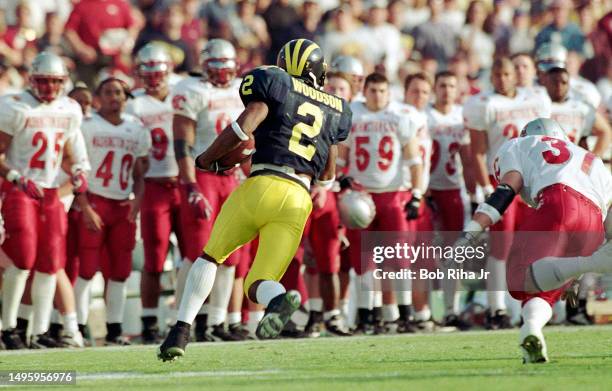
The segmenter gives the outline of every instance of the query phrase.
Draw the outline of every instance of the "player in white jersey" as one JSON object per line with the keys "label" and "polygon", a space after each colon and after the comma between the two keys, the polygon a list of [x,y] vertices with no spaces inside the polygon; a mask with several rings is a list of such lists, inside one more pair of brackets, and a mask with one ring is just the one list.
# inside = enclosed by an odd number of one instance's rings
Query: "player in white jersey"
{"label": "player in white jersey", "polygon": [[363,88],[365,76],[364,69],[362,64],[356,57],[343,55],[335,58],[331,63],[331,71],[344,74],[348,76],[351,84],[351,101],[364,101]]}
{"label": "player in white jersey", "polygon": [[[454,104],[458,95],[457,79],[454,73],[444,71],[437,74],[434,85],[435,103],[427,108],[428,122],[428,128],[433,141],[433,151],[431,161],[431,176],[428,190],[435,207],[435,212],[440,231],[447,232],[457,232],[463,230],[464,218],[464,207],[461,195],[462,179],[462,174],[469,192],[474,193],[475,184],[471,174],[470,159],[469,134],[463,123],[463,113],[462,106]],[[454,327],[463,330],[471,326],[458,317],[459,311],[456,298],[457,280],[444,280],[443,284],[445,305],[445,317],[443,322],[444,326]],[[456,240],[456,236],[447,234],[443,237],[447,243],[451,244]]]}
{"label": "player in white jersey", "polygon": [[[420,182],[423,164],[418,149],[417,136],[419,123],[410,116],[405,114],[403,105],[390,102],[389,83],[384,75],[373,73],[366,78],[364,90],[365,102],[352,102],[353,123],[349,137],[339,152],[339,157],[348,163],[348,173],[341,181],[341,188],[350,187],[355,180],[371,195],[376,207],[376,217],[366,230],[381,231],[408,231],[408,219],[415,214],[414,206],[407,203],[413,197],[420,198],[422,194]],[[371,281],[372,265],[361,263],[361,230],[348,229],[346,234],[351,244],[348,250],[351,263],[356,273],[365,284]],[[362,285],[358,295],[358,330],[367,333],[373,332],[374,291],[365,289]],[[408,172],[417,180],[413,181],[414,194],[411,194]],[[402,301],[400,305],[410,305]]]}
{"label": "player in white jersey", "polygon": [[586,136],[594,136],[598,138],[592,152],[596,155],[602,157],[608,150],[612,136],[612,131],[606,118],[601,114],[597,112],[595,108],[581,99],[575,97],[569,92],[570,80],[570,76],[566,69],[559,65],[553,64],[546,74],[544,82],[547,91],[552,101],[552,105],[551,118],[558,122],[566,132],[569,140],[577,144]]}
{"label": "player in white jersey", "polygon": [[[424,121],[427,121],[426,110],[430,103],[433,84],[428,74],[421,72],[408,75],[404,83],[404,102],[412,108],[413,112],[418,111],[418,114],[411,114],[417,119],[416,115],[421,115]],[[414,322],[417,328],[424,330],[430,330],[434,327],[429,306],[429,293],[430,287],[427,280],[415,279],[412,285],[412,303],[415,311],[414,316]],[[431,233],[434,229],[433,222],[433,213],[430,206],[426,203],[414,199],[410,202],[415,205],[415,213],[411,222],[411,230],[416,231],[417,235],[416,239],[418,243],[431,241],[432,237]],[[428,126],[420,126],[417,137],[419,144],[419,151],[423,160],[423,167],[421,185],[423,193],[429,186],[433,145]],[[417,268],[433,268],[436,260],[423,258],[415,263]]]}
{"label": "player in white jersey", "polygon": [[[30,271],[35,271],[32,283],[33,324],[31,347],[38,348],[44,347],[44,343],[39,343],[48,329],[56,283],[56,272],[65,266],[65,252],[66,215],[58,196],[58,176],[65,156],[76,192],[84,192],[87,187],[87,181],[84,171],[88,158],[75,146],[78,140],[82,117],[80,108],[76,102],[60,94],[68,74],[61,59],[53,54],[44,52],[35,57],[30,74],[30,90],[3,98],[0,108],[0,153],[5,154],[7,158],[0,163],[0,174],[7,180],[2,183],[2,210],[7,236],[1,248],[13,262],[4,272],[3,296],[3,323],[2,340],[8,349],[17,349],[25,347],[15,330],[17,311]],[[68,325],[71,331],[78,332],[73,325]]]}
{"label": "player in white jersey", "polygon": [[[473,161],[477,183],[482,186],[486,195],[491,194],[497,183],[493,175],[493,163],[495,155],[504,142],[518,136],[520,130],[530,121],[536,118],[550,116],[550,100],[545,99],[541,94],[536,95],[527,90],[516,88],[516,75],[514,66],[508,58],[499,58],[494,61],[491,76],[494,91],[482,93],[471,98],[464,104],[464,113],[465,125],[470,131]],[[506,313],[505,294],[505,262],[508,256],[519,214],[528,212],[528,207],[517,200],[509,208],[500,222],[492,226],[492,231],[504,232],[493,235],[491,239],[491,250],[487,263],[487,268],[492,277],[487,280],[487,292],[490,309],[487,318],[487,326],[494,329],[510,327],[510,319]]]}
{"label": "player in white jersey", "polygon": [[146,344],[159,343],[158,310],[158,303],[160,292],[160,278],[169,248],[169,238],[172,231],[176,234],[181,252],[184,244],[180,219],[180,207],[181,203],[178,179],[178,167],[174,153],[172,123],[173,114],[172,99],[169,89],[169,78],[173,65],[170,56],[161,45],[149,44],[140,49],[136,57],[137,76],[142,80],[144,90],[127,103],[126,112],[134,115],[140,119],[151,135],[152,145],[149,155],[149,168],[145,176],[145,187],[140,216],[140,226],[144,249],[144,265],[140,286],[142,305],[142,341]]}
{"label": "player in white jersey", "polygon": [[[549,119],[538,119],[529,123],[523,130],[520,138],[508,141],[500,148],[495,159],[495,175],[500,184],[492,195],[479,207],[456,245],[461,246],[470,245],[487,228],[499,220],[517,193],[529,204],[537,207],[532,215],[521,223],[520,231],[527,231],[525,237],[513,243],[509,259],[507,280],[510,292],[514,298],[522,301],[522,318],[524,323],[520,331],[520,339],[524,362],[544,362],[548,361],[542,329],[551,318],[553,305],[561,296],[571,280],[586,271],[612,272],[611,256],[612,246],[606,246],[595,252],[604,240],[604,219],[612,203],[612,177],[600,159],[590,152],[571,143],[558,123]],[[591,257],[587,259],[541,259],[548,256],[561,257]]]}
{"label": "player in white jersey", "polygon": [[144,192],[144,176],[148,167],[148,154],[151,147],[151,137],[139,119],[124,112],[125,103],[130,95],[128,87],[120,79],[110,78],[101,82],[95,91],[101,105],[97,113],[83,122],[83,133],[92,168],[88,193],[77,196],[77,201],[82,212],[82,218],[79,233],[79,276],[75,285],[77,301],[79,324],[83,325],[87,323],[90,295],[91,280],[97,271],[101,270],[106,281],[107,331],[105,345],[122,345],[130,343],[122,337],[122,324],[126,298],[126,281],[132,270],[132,253],[136,240],[136,219]]}
{"label": "player in white jersey", "polygon": [[[235,49],[228,41],[215,39],[208,42],[201,54],[201,60],[204,71],[203,78],[191,77],[179,83],[175,88],[173,96],[174,117],[173,121],[175,156],[178,163],[182,197],[181,224],[186,237],[183,258],[176,289],[177,299],[180,300],[185,279],[192,264],[200,254],[210,234],[214,220],[225,200],[238,185],[237,177],[230,171],[218,174],[194,170],[194,157],[206,150],[224,128],[237,118],[244,108],[239,93],[241,79],[236,78],[237,66]],[[212,326],[212,337],[229,340],[236,339],[225,330],[224,323],[235,273],[235,266],[241,261],[241,252],[236,252],[219,268],[208,306],[204,306],[195,321],[195,330],[196,340],[203,341],[211,338],[206,331],[208,326]]]}

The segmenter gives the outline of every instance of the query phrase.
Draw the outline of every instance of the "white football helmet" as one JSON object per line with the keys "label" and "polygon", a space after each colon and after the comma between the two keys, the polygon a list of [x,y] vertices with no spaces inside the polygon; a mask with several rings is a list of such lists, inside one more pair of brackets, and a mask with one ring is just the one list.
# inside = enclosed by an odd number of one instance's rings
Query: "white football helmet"
{"label": "white football helmet", "polygon": [[237,76],[237,70],[236,51],[233,45],[228,41],[221,39],[210,39],[207,43],[201,53],[200,58],[204,73],[207,75],[207,80],[216,86],[225,87]]}
{"label": "white football helmet", "polygon": [[361,77],[364,77],[364,69],[362,64],[357,58],[350,56],[338,56],[332,61],[331,66],[331,70],[334,72],[339,72]]}
{"label": "white football helmet", "polygon": [[546,72],[554,68],[565,68],[568,54],[567,49],[563,45],[556,43],[544,43],[536,50],[535,57],[538,69],[543,72]]}
{"label": "white football helmet", "polygon": [[363,191],[349,190],[340,195],[338,202],[338,206],[340,218],[343,224],[350,229],[363,229],[368,227],[372,222],[376,214],[376,208],[371,196]]}
{"label": "white football helmet", "polygon": [[165,48],[158,44],[150,43],[139,49],[136,58],[136,67],[138,76],[142,79],[146,90],[155,90],[167,84],[168,78],[173,66],[171,57],[165,49]]}
{"label": "white football helmet", "polygon": [[551,137],[563,140],[568,140],[566,133],[558,122],[554,120],[547,118],[538,118],[531,121],[525,125],[520,134],[521,137],[540,135]]}
{"label": "white football helmet", "polygon": [[34,96],[40,100],[46,102],[50,102],[57,98],[62,92],[64,83],[68,77],[68,71],[62,59],[58,56],[49,52],[43,51],[36,56],[32,63],[29,80],[30,79],[31,90]]}

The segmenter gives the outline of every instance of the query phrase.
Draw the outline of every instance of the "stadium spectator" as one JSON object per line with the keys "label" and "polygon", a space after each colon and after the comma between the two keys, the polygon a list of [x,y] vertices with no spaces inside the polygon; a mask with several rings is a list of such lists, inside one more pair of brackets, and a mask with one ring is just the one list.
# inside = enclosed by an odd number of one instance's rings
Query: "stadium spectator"
{"label": "stadium spectator", "polygon": [[413,29],[412,34],[415,40],[415,49],[419,51],[425,56],[436,58],[441,67],[445,67],[449,58],[453,56],[456,51],[457,36],[452,30],[448,24],[441,20],[442,4],[442,0],[428,0],[428,4],[430,12],[430,19],[426,22],[417,26]]}
{"label": "stadium spectator", "polygon": [[46,15],[45,20],[45,33],[37,40],[36,44],[39,51],[50,51],[62,57],[69,69],[73,69],[75,65],[72,59],[74,57],[74,53],[70,44],[63,34],[63,25],[59,15],[57,13],[51,12]]}
{"label": "stadium spectator", "polygon": [[197,58],[197,57],[204,46],[206,36],[207,36],[204,23],[201,19],[197,17],[201,3],[197,0],[181,0],[180,2],[184,18],[183,24],[181,28],[181,39],[186,43],[189,48],[192,58]]}
{"label": "stadium spectator", "polygon": [[118,66],[121,62],[121,54],[130,54],[139,29],[128,2],[124,0],[82,0],[74,6],[65,27],[65,36],[75,51],[77,62],[76,70],[78,77],[88,85],[93,85],[94,77],[100,69],[111,64]]}
{"label": "stadium spectator", "polygon": [[465,22],[465,14],[463,10],[459,6],[458,2],[455,0],[444,0],[444,11],[442,12],[441,19],[451,27],[455,33],[459,33]]}
{"label": "stadium spectator", "polygon": [[495,54],[498,56],[508,55],[508,46],[511,33],[511,28],[512,14],[511,12],[508,19],[507,12],[508,9],[506,0],[495,0],[493,3],[493,10],[486,18],[483,26],[483,30],[492,37],[495,44]]}
{"label": "stadium spectator", "polygon": [[270,44],[270,38],[265,21],[260,15],[256,14],[256,0],[241,0],[237,3],[238,7],[238,17],[234,27],[234,36],[239,46],[243,48],[253,49],[256,48],[267,48]]}
{"label": "stadium spectator", "polygon": [[228,40],[232,40],[232,30],[230,22],[232,18],[235,18],[236,13],[235,2],[230,0],[213,0],[206,3],[202,8],[200,13],[200,17],[204,22],[206,24],[209,38],[220,38]]}
{"label": "stadium spectator", "polygon": [[301,9],[299,22],[293,26],[290,31],[290,38],[292,39],[305,38],[314,41],[318,41],[318,37],[323,33],[320,23],[321,19],[321,11],[317,0],[305,0],[302,5]]}
{"label": "stadium spectator", "polygon": [[537,35],[535,39],[535,45],[537,49],[541,44],[553,41],[560,43],[569,50],[582,53],[584,49],[585,36],[578,26],[569,20],[570,12],[572,5],[571,1],[567,0],[553,0],[549,7],[549,10],[552,16],[552,22],[543,28]]}
{"label": "stadium spectator", "polygon": [[264,19],[266,22],[271,39],[271,44],[267,58],[267,63],[272,64],[276,64],[276,56],[281,47],[287,42],[291,27],[299,21],[299,16],[295,8],[291,6],[289,0],[274,0],[270,6],[263,14]]}
{"label": "stadium spectator", "polygon": [[11,65],[16,66],[22,64],[22,55],[21,51],[14,48],[9,45],[6,40],[7,31],[8,29],[6,24],[4,11],[0,8],[0,55]]}
{"label": "stadium spectator", "polygon": [[16,23],[13,25],[7,28],[3,38],[7,45],[16,50],[24,51],[26,47],[31,47],[35,46],[36,36],[37,38],[36,31],[32,28],[31,15],[31,9],[28,2],[20,2],[16,8]]}
{"label": "stadium spectator", "polygon": [[528,12],[521,8],[517,8],[514,13],[508,45],[509,54],[514,54],[522,52],[531,52],[534,48],[534,41]]}
{"label": "stadium spectator", "polygon": [[351,55],[357,57],[361,57],[365,51],[365,46],[358,33],[360,25],[360,22],[353,15],[351,7],[346,4],[334,11],[330,25],[327,31],[321,38],[321,45],[325,58],[330,60],[340,55]]}
{"label": "stadium spectator", "polygon": [[194,60],[188,44],[182,40],[182,28],[184,21],[184,15],[179,3],[174,3],[166,6],[163,10],[160,29],[158,30],[143,30],[139,36],[134,47],[135,53],[146,44],[153,42],[163,45],[165,49],[171,56],[174,64],[176,64],[175,71],[179,73],[189,71],[198,64]]}
{"label": "stadium spectator", "polygon": [[478,0],[471,1],[466,12],[466,22],[460,33],[460,46],[462,50],[477,53],[479,65],[483,68],[487,69],[491,66],[494,52],[495,52],[495,44],[490,35],[486,33],[483,29],[486,16],[486,11],[484,3]]}

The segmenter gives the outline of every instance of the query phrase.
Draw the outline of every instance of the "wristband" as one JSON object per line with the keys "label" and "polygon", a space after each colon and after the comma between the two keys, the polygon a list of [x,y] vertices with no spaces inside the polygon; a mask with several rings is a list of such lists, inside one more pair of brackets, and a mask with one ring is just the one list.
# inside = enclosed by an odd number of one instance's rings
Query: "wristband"
{"label": "wristband", "polygon": [[234,132],[239,139],[243,141],[247,141],[249,140],[249,136],[242,130],[239,124],[235,121],[231,123],[231,127]]}
{"label": "wristband", "polygon": [[320,180],[318,178],[315,182],[315,184],[321,187],[326,190],[331,190],[335,182],[336,178],[334,177],[328,180]]}
{"label": "wristband", "polygon": [[6,179],[10,182],[14,183],[18,181],[22,176],[18,171],[14,170],[10,170],[6,175]]}

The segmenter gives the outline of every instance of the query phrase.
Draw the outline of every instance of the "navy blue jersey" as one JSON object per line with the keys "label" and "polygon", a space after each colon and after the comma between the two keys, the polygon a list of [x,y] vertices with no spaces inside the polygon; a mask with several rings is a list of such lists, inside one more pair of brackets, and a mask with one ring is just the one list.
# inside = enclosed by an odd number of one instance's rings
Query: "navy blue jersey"
{"label": "navy blue jersey", "polygon": [[256,150],[252,158],[252,164],[264,163],[291,167],[298,173],[306,173],[317,179],[326,165],[330,145],[347,139],[351,125],[351,111],[345,100],[314,88],[300,80],[291,76],[280,68],[273,66],[265,66],[253,70],[244,77],[240,89],[240,95],[245,106],[250,102],[259,101],[267,104],[269,111],[267,116],[254,132],[255,146]]}

